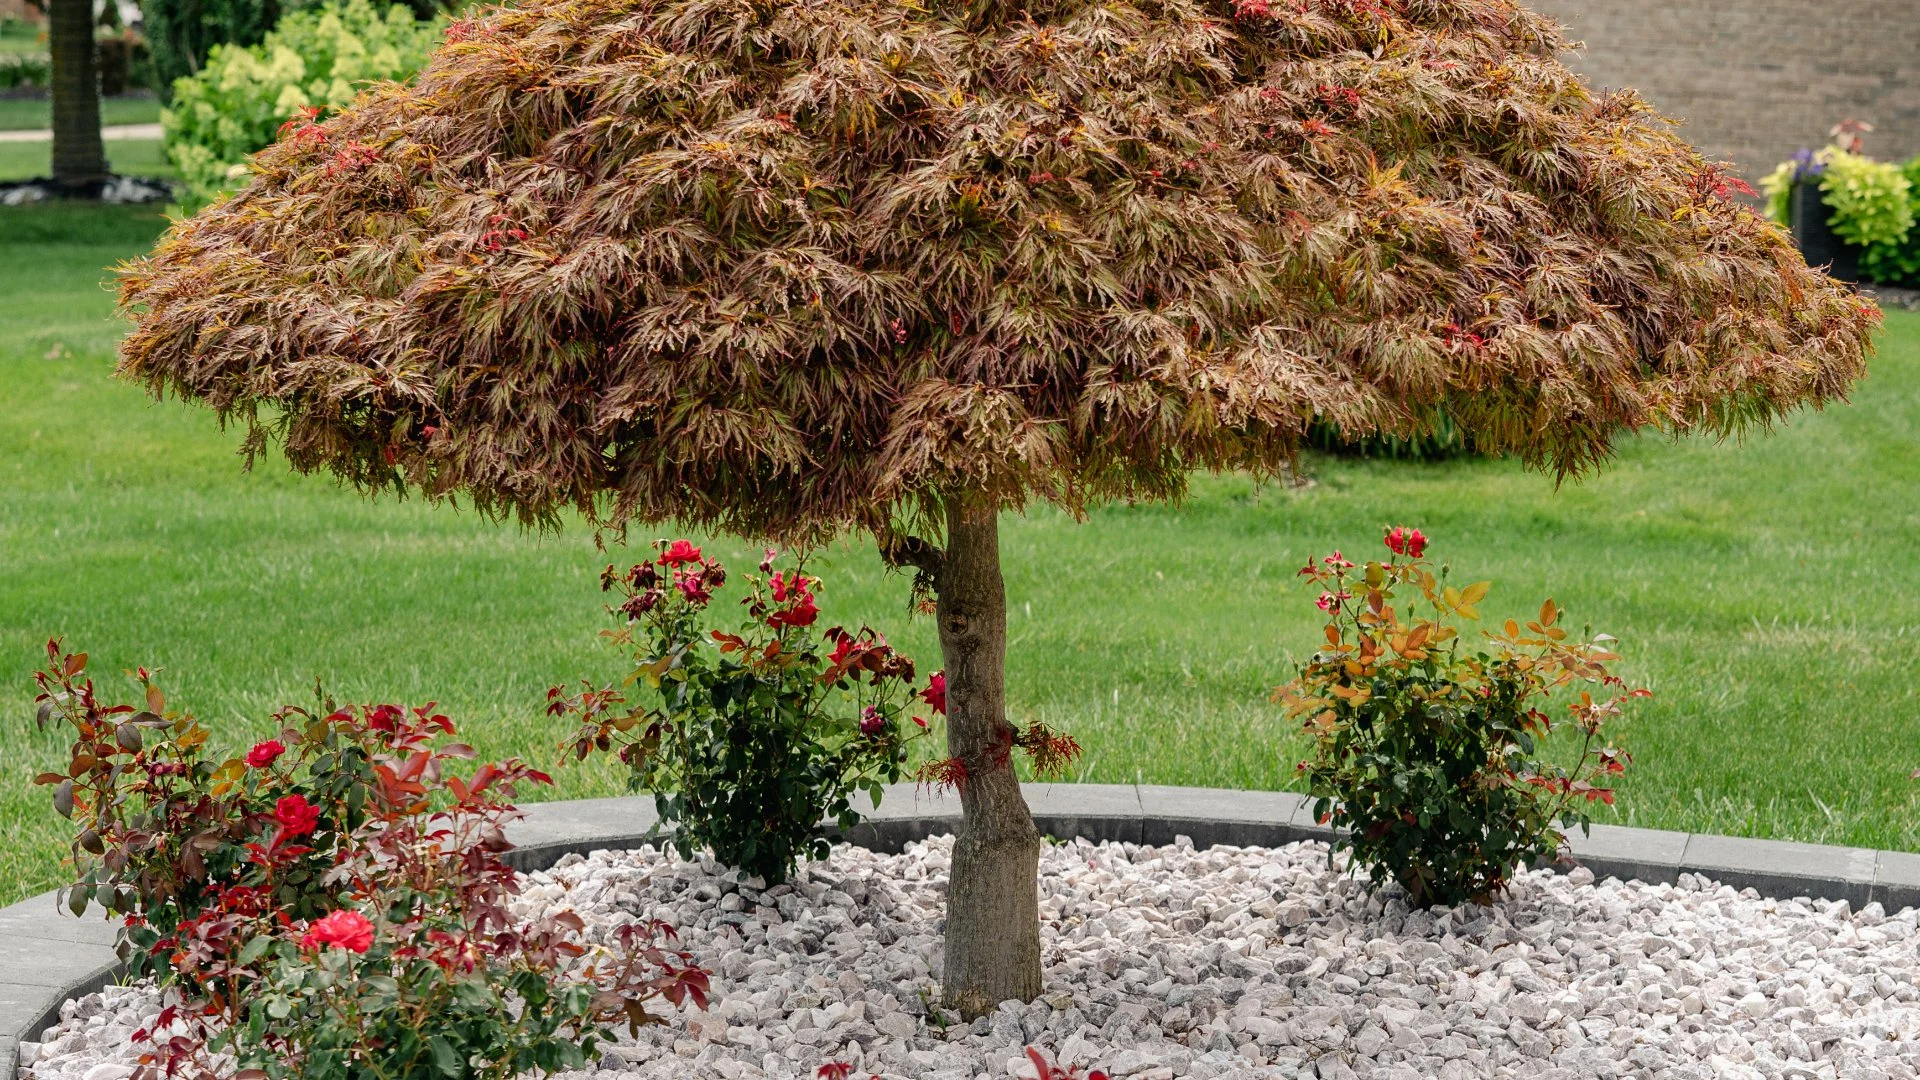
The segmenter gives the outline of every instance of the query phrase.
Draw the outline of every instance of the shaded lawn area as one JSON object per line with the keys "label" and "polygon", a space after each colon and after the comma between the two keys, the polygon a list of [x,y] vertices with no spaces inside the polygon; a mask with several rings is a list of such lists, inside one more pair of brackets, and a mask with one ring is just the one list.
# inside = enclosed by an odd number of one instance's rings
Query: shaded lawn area
{"label": "shaded lawn area", "polygon": [[[1632,439],[1604,474],[1562,488],[1505,460],[1427,466],[1310,459],[1311,487],[1262,489],[1239,477],[1202,477],[1184,506],[1103,509],[1081,524],[1044,508],[1005,522],[1013,711],[1067,728],[1088,748],[1077,779],[1267,788],[1287,786],[1300,745],[1266,696],[1317,638],[1318,614],[1292,574],[1313,552],[1372,552],[1386,522],[1419,524],[1465,580],[1494,578],[1489,618],[1531,612],[1549,591],[1581,621],[1620,637],[1628,674],[1658,692],[1621,729],[1637,761],[1615,817],[1632,824],[1920,850],[1920,800],[1907,774],[1920,764],[1920,445],[1920,316],[1893,312],[1881,352],[1852,406],[1806,415],[1747,445]],[[159,667],[171,701],[189,706],[235,746],[266,735],[273,706],[306,699],[315,677],[346,700],[440,701],[483,753],[553,761],[563,731],[541,714],[542,691],[556,680],[617,678],[618,660],[600,644],[599,567],[629,552],[599,553],[585,531],[535,537],[446,508],[363,498],[269,460],[249,475],[205,411],[147,398],[109,376],[116,325],[100,268],[141,248],[161,226],[153,210],[39,207],[0,212],[0,718],[0,902],[56,883],[63,842],[57,819],[28,778],[57,759],[63,739],[32,732],[28,678],[50,633],[90,651],[109,684],[137,663]],[[884,574],[868,546],[850,542],[818,558],[826,620],[879,625],[929,669],[938,665],[930,622],[906,620],[907,580]],[[614,793],[619,779],[603,767],[557,769],[559,795]]]}

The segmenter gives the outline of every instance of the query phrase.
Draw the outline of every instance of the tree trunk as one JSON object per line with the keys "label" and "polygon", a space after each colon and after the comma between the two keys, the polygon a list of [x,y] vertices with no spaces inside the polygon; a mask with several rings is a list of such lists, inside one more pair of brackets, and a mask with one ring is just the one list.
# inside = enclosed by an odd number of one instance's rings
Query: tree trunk
{"label": "tree trunk", "polygon": [[1030,1001],[1042,990],[1037,891],[1039,836],[1010,761],[1012,729],[1005,714],[1004,673],[1006,638],[1005,595],[999,560],[996,512],[991,508],[966,509],[957,501],[948,508],[946,549],[937,579],[937,619],[945,667],[949,756],[962,760],[968,776],[960,791],[964,818],[954,846],[949,889],[942,991],[946,1004],[968,1018],[985,1015],[1007,999]]}
{"label": "tree trunk", "polygon": [[52,177],[56,185],[72,194],[95,195],[108,174],[102,138],[99,90],[95,54],[93,0],[49,0],[49,39],[51,56],[52,156]]}

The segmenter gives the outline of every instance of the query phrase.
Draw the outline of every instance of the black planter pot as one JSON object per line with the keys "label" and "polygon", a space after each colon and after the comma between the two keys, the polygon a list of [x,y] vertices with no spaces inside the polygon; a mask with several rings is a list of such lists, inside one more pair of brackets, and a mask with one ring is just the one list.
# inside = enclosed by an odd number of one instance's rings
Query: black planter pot
{"label": "black planter pot", "polygon": [[1812,267],[1825,269],[1830,276],[1849,283],[1859,283],[1858,261],[1861,249],[1845,241],[1835,233],[1829,224],[1831,212],[1824,204],[1817,181],[1803,180],[1794,184],[1790,194],[1789,209],[1789,225],[1794,238],[1806,261]]}

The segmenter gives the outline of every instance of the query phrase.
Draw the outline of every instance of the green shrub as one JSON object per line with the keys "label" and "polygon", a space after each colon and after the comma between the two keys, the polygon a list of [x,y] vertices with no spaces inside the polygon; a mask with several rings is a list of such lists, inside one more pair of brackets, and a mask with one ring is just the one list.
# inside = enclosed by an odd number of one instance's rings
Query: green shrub
{"label": "green shrub", "polygon": [[[1647,692],[1627,689],[1604,666],[1618,657],[1602,648],[1606,638],[1575,642],[1559,624],[1560,611],[1550,598],[1525,628],[1510,620],[1480,648],[1468,650],[1452,620],[1477,620],[1489,584],[1449,587],[1422,562],[1426,541],[1419,531],[1396,528],[1385,537],[1392,558],[1358,567],[1335,552],[1300,571],[1322,590],[1317,604],[1328,616],[1322,647],[1276,695],[1314,741],[1313,757],[1302,763],[1317,817],[1341,830],[1333,848],[1351,852],[1354,868],[1367,870],[1375,889],[1396,881],[1416,905],[1485,902],[1504,888],[1515,868],[1561,857],[1566,839],[1558,826],[1588,825],[1588,805],[1614,801],[1606,780],[1624,771],[1628,756],[1601,740],[1601,729],[1625,701]],[[1568,705],[1580,737],[1578,757],[1568,769],[1540,757],[1553,721],[1539,706],[1555,691],[1584,683],[1593,686]]]}
{"label": "green shrub", "polygon": [[1775,169],[1760,180],[1760,190],[1765,199],[1765,213],[1767,217],[1783,225],[1790,225],[1791,194],[1793,186],[1801,177],[1805,165],[1795,159],[1780,163]]}
{"label": "green shrub", "polygon": [[0,89],[45,88],[49,85],[51,69],[49,55],[42,53],[8,54],[0,53]]}
{"label": "green shrub", "polygon": [[443,30],[443,20],[418,20],[409,8],[398,4],[379,10],[367,0],[349,0],[287,15],[259,44],[249,47],[216,45],[201,73],[174,83],[172,106],[162,113],[165,148],[187,185],[186,208],[192,210],[245,183],[247,157],[273,143],[282,126],[305,110],[343,108],[370,82],[409,79],[425,65]]}
{"label": "green shrub", "polygon": [[1862,247],[1903,242],[1914,222],[1910,182],[1900,167],[1830,147],[1824,154],[1825,168],[1819,180],[1824,204],[1833,212],[1829,223],[1841,240]]}
{"label": "green shrub", "polygon": [[[143,34],[151,51],[146,67],[152,86],[169,98],[176,80],[198,74],[209,60],[214,47],[224,45],[246,47],[259,44],[286,14],[319,6],[314,0],[142,0]],[[420,19],[429,19],[443,9],[438,0],[404,0]]]}
{"label": "green shrub", "polygon": [[[1920,229],[1911,229],[1898,241],[1880,241],[1867,245],[1860,257],[1860,272],[1867,280],[1886,285],[1920,285]],[[1915,157],[1900,168],[1908,182],[1912,199],[1920,200],[1920,157]]]}
{"label": "green shrub", "polygon": [[1432,462],[1474,456],[1474,449],[1464,430],[1447,415],[1441,413],[1433,420],[1429,432],[1407,436],[1377,433],[1352,438],[1330,421],[1318,418],[1308,427],[1306,445],[1323,452],[1345,457]]}

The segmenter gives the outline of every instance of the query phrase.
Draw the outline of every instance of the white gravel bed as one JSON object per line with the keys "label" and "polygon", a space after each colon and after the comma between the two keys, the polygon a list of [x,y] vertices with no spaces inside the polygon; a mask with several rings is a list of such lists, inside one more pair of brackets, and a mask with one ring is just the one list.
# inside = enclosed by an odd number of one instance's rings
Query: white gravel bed
{"label": "white gravel bed", "polygon": [[[1595,881],[1590,872],[1524,874],[1502,905],[1426,912],[1364,896],[1357,883],[1328,868],[1326,846],[1310,842],[1277,849],[1163,847],[1072,842],[1045,849],[1041,881],[1047,992],[1030,1006],[1009,1002],[987,1019],[943,1026],[930,1016],[950,841],[939,837],[892,856],[843,846],[787,886],[764,890],[710,864],[677,861],[650,849],[570,857],[529,880],[523,904],[572,906],[602,930],[632,917],[663,917],[715,975],[713,1011],[684,1014],[608,1051],[595,1069],[566,1080],[811,1077],[823,1061],[848,1061],[859,1078],[947,1080],[1032,1076],[1023,1047],[1133,1080],[1290,1077],[1345,1078],[1872,1078],[1920,1076],[1920,938],[1913,909],[1889,917],[1877,904],[1769,899],[1684,875],[1677,886]],[[119,987],[69,1003],[41,1043],[23,1043],[23,1079],[118,1080],[131,1072],[130,1032],[158,1011],[152,990]]]}

